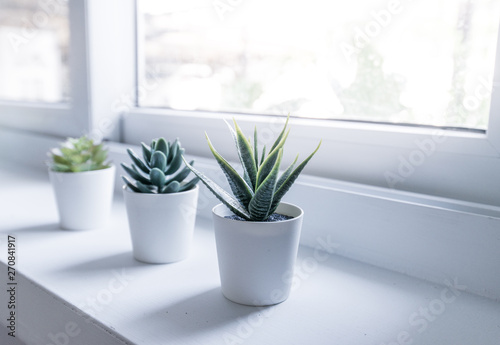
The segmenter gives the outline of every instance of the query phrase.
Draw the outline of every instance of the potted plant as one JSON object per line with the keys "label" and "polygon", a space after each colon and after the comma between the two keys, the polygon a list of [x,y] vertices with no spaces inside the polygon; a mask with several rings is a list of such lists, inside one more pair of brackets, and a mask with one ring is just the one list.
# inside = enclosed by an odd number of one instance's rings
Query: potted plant
{"label": "potted plant", "polygon": [[182,260],[188,256],[194,229],[199,188],[196,183],[200,180],[196,177],[189,181],[185,181],[190,172],[187,167],[181,168],[184,150],[177,138],[172,144],[161,137],[152,141],[150,147],[141,142],[143,160],[130,149],[127,151],[133,163],[129,166],[122,163],[123,168],[133,180],[122,176],[125,183],[123,190],[126,206],[134,256],[139,261],[150,263],[168,263]]}
{"label": "potted plant", "polygon": [[213,217],[222,292],[228,299],[241,304],[260,306],[280,303],[288,297],[291,286],[291,279],[298,249],[303,213],[300,207],[280,201],[292,185],[303,169],[319,148],[321,144],[301,163],[295,167],[298,157],[280,176],[279,172],[283,154],[283,150],[289,131],[286,131],[288,124],[288,117],[283,129],[267,154],[265,145],[259,158],[257,138],[257,129],[254,130],[254,140],[253,144],[242,132],[235,120],[234,129],[228,124],[231,133],[234,140],[243,171],[243,177],[216,151],[207,135],[207,142],[212,153],[228,180],[233,196],[185,161],[187,166],[197,175],[206,186],[222,203],[213,208]]}
{"label": "potted plant", "polygon": [[78,138],[69,138],[57,148],[52,149],[49,154],[52,160],[48,162],[49,168],[49,175],[55,194],[60,220],[60,225],[63,229],[74,230],[79,230],[102,227],[106,224],[109,218],[113,196],[114,187],[115,167],[107,161],[107,152],[102,143],[96,144],[86,136]]}

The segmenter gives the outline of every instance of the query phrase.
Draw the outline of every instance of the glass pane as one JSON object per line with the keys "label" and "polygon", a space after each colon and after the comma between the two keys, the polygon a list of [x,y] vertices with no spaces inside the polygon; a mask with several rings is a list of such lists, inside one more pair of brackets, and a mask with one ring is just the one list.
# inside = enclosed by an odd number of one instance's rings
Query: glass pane
{"label": "glass pane", "polygon": [[0,99],[14,101],[67,102],[69,97],[68,56],[69,34],[68,11],[67,1],[62,0],[52,1],[22,0],[0,0]]}
{"label": "glass pane", "polygon": [[139,0],[140,80],[138,102],[140,106],[180,109],[269,114],[287,114],[305,117],[460,127],[483,129],[487,127],[499,21],[500,0],[422,0],[418,1],[380,0],[331,1],[325,0],[292,1],[288,0],[216,0],[212,1],[190,0],[165,1]]}

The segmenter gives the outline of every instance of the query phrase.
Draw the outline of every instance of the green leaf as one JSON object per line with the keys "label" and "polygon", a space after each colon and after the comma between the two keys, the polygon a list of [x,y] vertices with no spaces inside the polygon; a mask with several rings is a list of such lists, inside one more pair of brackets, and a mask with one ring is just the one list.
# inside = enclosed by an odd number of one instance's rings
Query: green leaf
{"label": "green leaf", "polygon": [[152,169],[150,175],[150,179],[152,184],[158,187],[158,189],[162,188],[165,184],[166,180],[165,174],[159,169],[155,167],[155,168]]}
{"label": "green leaf", "polygon": [[[238,148],[238,143],[237,136],[235,131],[228,122],[224,119],[224,121],[228,127],[229,130],[234,141],[234,143],[237,149],[237,153],[240,161],[243,166],[243,161],[240,150]],[[248,174],[246,169],[242,169],[244,174],[243,178],[251,190],[254,191],[254,186]]]}
{"label": "green leaf", "polygon": [[166,186],[162,188],[161,193],[175,193],[179,191],[180,187],[180,186],[179,182],[175,181],[172,182]]}
{"label": "green leaf", "polygon": [[121,176],[121,177],[127,186],[133,191],[139,193],[141,192],[127,177],[123,176]]}
{"label": "green leaf", "polygon": [[285,137],[283,137],[281,141],[275,148],[275,149],[271,151],[259,168],[257,176],[257,187],[265,180],[273,168],[277,159],[279,152],[280,149],[282,149],[285,143],[288,133],[287,133]]}
{"label": "green leaf", "polygon": [[260,185],[256,191],[254,196],[251,201],[248,208],[252,220],[260,221],[264,221],[269,217],[274,194],[278,177],[279,172],[279,168],[281,163],[283,153],[283,149],[278,150],[278,156],[275,163],[274,167],[264,181]]}
{"label": "green leaf", "polygon": [[181,185],[181,187],[179,190],[179,192],[186,191],[192,189],[200,180],[200,178],[196,176],[195,177],[188,182],[188,183]]}
{"label": "green leaf", "polygon": [[107,151],[103,150],[99,150],[94,156],[92,159],[97,165],[99,165],[103,163],[106,160],[107,156]]}
{"label": "green leaf", "polygon": [[256,168],[257,170],[259,165],[258,152],[258,140],[257,127],[255,127],[254,130],[254,150],[253,148],[254,156],[254,160]]}
{"label": "green leaf", "polygon": [[266,146],[264,145],[262,152],[260,163],[259,167],[260,169],[260,167],[264,161],[265,157],[266,150]]}
{"label": "green leaf", "polygon": [[281,199],[288,191],[291,187],[306,165],[319,149],[321,145],[321,140],[317,147],[295,170],[283,181],[281,181],[281,185],[277,189],[274,196],[271,208],[271,214],[275,211],[278,206]]}
{"label": "green leaf", "polygon": [[166,156],[164,157],[168,157],[169,154],[168,149],[168,145],[164,138],[159,138],[157,141],[155,149],[155,151],[159,151],[161,152]]}
{"label": "green leaf", "polygon": [[140,170],[147,174],[151,173],[150,172],[150,168],[148,168],[134,152],[129,148],[128,147],[127,152],[132,160],[138,167]]}
{"label": "green leaf", "polygon": [[297,155],[295,159],[291,164],[280,177],[277,183],[277,184],[276,188],[279,189],[291,174],[296,163],[298,159],[299,155]]}
{"label": "green leaf", "polygon": [[147,146],[147,145],[142,142],[141,141],[142,151],[143,156],[145,163],[149,166],[147,167],[151,168],[150,163],[152,152],[151,153],[151,148]]}
{"label": "green leaf", "polygon": [[149,184],[151,183],[150,180],[143,176],[135,169],[135,165],[132,164],[132,168],[129,167],[123,163],[121,163],[121,165],[123,168],[132,178],[145,184]]}
{"label": "green leaf", "polygon": [[138,190],[142,193],[149,193],[154,194],[153,188],[154,188],[153,186],[149,186],[145,185],[138,181],[136,181],[136,186]]}
{"label": "green leaf", "polygon": [[53,161],[58,164],[65,165],[69,164],[68,160],[61,156],[60,155],[52,154]]}
{"label": "green leaf", "polygon": [[180,149],[179,151],[178,149],[176,156],[171,160],[170,165],[165,172],[166,175],[170,175],[174,173],[179,169],[182,164],[182,154],[184,153],[184,149]]}
{"label": "green leaf", "polygon": [[[167,180],[166,184],[167,184],[173,181],[177,181],[180,183],[188,176],[191,171],[187,166],[186,166],[179,172],[168,180]],[[194,164],[194,160],[193,160],[188,164],[193,165]]]}
{"label": "green leaf", "polygon": [[243,167],[249,177],[254,190],[256,190],[257,186],[256,182],[257,178],[257,168],[255,163],[253,151],[250,143],[245,137],[240,128],[234,119],[233,120],[235,126],[238,149]]}
{"label": "green leaf", "polygon": [[170,164],[170,163],[177,155],[181,147],[180,143],[178,139],[177,138],[174,142],[170,147],[170,151],[168,156],[167,157],[167,163]]}
{"label": "green leaf", "polygon": [[[271,148],[270,152],[272,152],[280,143],[285,134],[287,126],[288,126],[289,118],[290,118],[290,114],[288,114],[285,124],[281,132]],[[282,146],[284,144],[283,142]]]}
{"label": "green leaf", "polygon": [[161,170],[161,171],[165,171],[166,167],[167,161],[166,157],[164,153],[160,151],[155,151],[152,155],[151,164],[152,168],[157,168]]}
{"label": "green leaf", "polygon": [[70,166],[57,163],[53,163],[55,164],[52,164],[51,169],[56,172],[71,172]]}
{"label": "green leaf", "polygon": [[210,149],[220,167],[224,173],[234,195],[245,208],[249,203],[252,198],[254,193],[245,181],[229,163],[216,151],[211,142],[207,134],[206,138]]}
{"label": "green leaf", "polygon": [[206,176],[202,173],[193,167],[183,158],[186,165],[205,185],[219,200],[235,214],[243,219],[250,220],[250,214],[243,208],[241,204],[228,193],[221,187]]}

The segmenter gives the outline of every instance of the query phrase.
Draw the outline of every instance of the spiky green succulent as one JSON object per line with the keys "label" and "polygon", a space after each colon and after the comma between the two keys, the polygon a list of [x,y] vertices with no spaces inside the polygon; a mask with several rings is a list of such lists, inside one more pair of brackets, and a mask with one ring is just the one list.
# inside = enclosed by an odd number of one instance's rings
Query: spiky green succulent
{"label": "spiky green succulent", "polygon": [[255,127],[253,144],[247,139],[234,119],[234,129],[228,124],[231,133],[235,143],[240,161],[243,168],[243,177],[216,151],[207,134],[206,138],[211,151],[227,179],[233,195],[227,192],[220,186],[185,161],[186,165],[196,174],[212,193],[236,215],[246,220],[255,221],[264,221],[275,212],[282,198],[286,194],[306,165],[318,150],[321,144],[321,140],[315,150],[301,163],[295,167],[298,159],[298,155],[290,166],[280,176],[279,172],[283,154],[283,148],[289,133],[287,129],[289,117],[287,119],[285,125],[266,156],[266,146],[263,147],[259,160],[259,153],[257,140],[258,136],[257,130]]}
{"label": "spiky green succulent", "polygon": [[102,144],[95,144],[94,141],[86,136],[83,136],[79,138],[69,138],[57,148],[52,149],[49,153],[49,156],[53,159],[48,164],[52,171],[61,172],[81,172],[105,169],[110,167],[110,163],[106,161],[108,156],[107,151]]}
{"label": "spiky green succulent", "polygon": [[[143,160],[130,149],[126,149],[133,163],[129,166],[123,163],[121,165],[134,181],[132,181],[123,175],[122,178],[128,187],[135,192],[140,193],[153,193],[160,194],[181,192],[186,191],[194,187],[200,179],[196,177],[185,183],[184,181],[190,173],[190,169],[186,167],[180,169],[182,164],[184,149],[177,138],[173,143],[168,142],[163,138],[153,139],[150,146],[141,142]],[[194,160],[189,163],[194,165]]]}

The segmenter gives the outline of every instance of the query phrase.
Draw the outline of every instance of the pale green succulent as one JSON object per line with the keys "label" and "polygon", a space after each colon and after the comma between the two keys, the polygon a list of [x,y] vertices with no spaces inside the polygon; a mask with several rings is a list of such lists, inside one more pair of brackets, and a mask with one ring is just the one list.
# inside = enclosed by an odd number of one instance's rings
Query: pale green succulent
{"label": "pale green succulent", "polygon": [[246,220],[255,221],[264,221],[275,212],[282,198],[286,194],[308,162],[319,149],[321,141],[315,150],[301,163],[296,168],[295,165],[298,159],[298,155],[290,166],[279,176],[280,166],[283,154],[283,150],[289,131],[286,131],[288,124],[288,117],[285,125],[266,157],[266,146],[263,147],[260,159],[257,140],[258,136],[255,127],[253,146],[250,140],[245,137],[237,123],[233,120],[235,129],[228,125],[235,143],[243,170],[243,177],[216,151],[207,134],[206,138],[211,151],[225,175],[228,181],[234,197],[220,186],[185,161],[186,165],[196,174],[212,193],[236,215]]}
{"label": "pale green succulent", "polygon": [[[128,187],[135,192],[140,193],[151,193],[160,194],[173,193],[185,191],[192,189],[200,179],[196,176],[188,182],[183,182],[190,173],[190,169],[186,167],[179,171],[182,164],[184,149],[177,138],[173,143],[168,142],[163,138],[159,138],[152,141],[150,147],[141,142],[142,150],[143,160],[130,149],[126,149],[133,162],[130,167],[123,163],[120,164],[124,169],[135,181],[130,180],[123,175],[122,178]],[[189,162],[192,165],[194,161]]]}
{"label": "pale green succulent", "polygon": [[55,148],[50,151],[49,156],[53,159],[48,164],[51,170],[57,172],[81,172],[105,169],[110,167],[110,163],[106,162],[107,158],[107,150],[103,148],[103,144],[94,144],[93,140],[85,136],[78,138],[68,138],[59,148]]}

